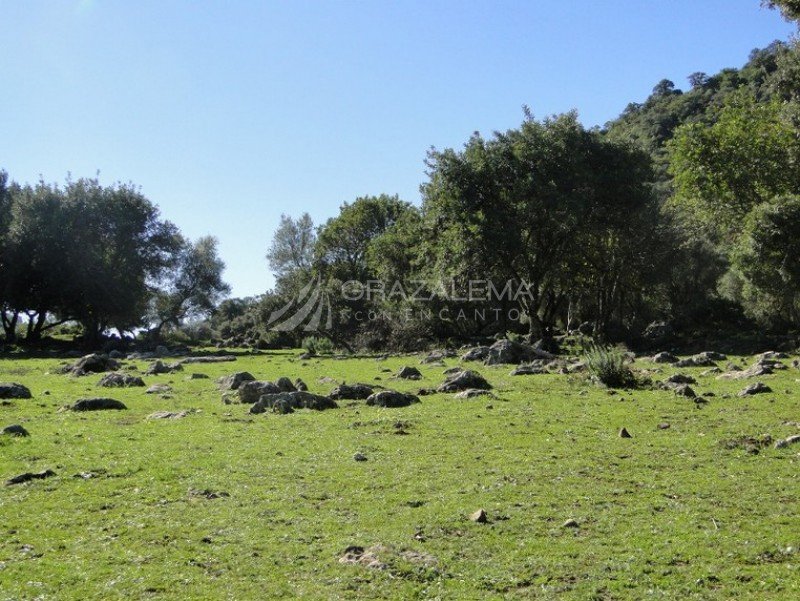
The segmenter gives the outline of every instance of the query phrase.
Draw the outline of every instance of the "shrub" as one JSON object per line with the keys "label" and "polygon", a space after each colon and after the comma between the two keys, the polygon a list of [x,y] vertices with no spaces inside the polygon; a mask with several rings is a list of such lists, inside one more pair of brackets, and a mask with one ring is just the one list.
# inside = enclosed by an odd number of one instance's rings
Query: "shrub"
{"label": "shrub", "polygon": [[594,344],[584,353],[584,359],[590,373],[602,383],[611,388],[623,388],[636,386],[637,382],[635,375],[627,364],[627,358],[622,349]]}
{"label": "shrub", "polygon": [[303,339],[302,343],[302,347],[312,355],[321,354],[332,354],[334,351],[334,344],[327,338],[312,336],[310,336]]}

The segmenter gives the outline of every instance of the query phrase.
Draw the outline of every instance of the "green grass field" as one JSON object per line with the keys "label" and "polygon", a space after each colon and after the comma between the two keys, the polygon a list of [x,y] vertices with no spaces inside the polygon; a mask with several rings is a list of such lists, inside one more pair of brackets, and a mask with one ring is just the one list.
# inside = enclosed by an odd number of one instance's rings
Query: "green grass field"
{"label": "green grass field", "polygon": [[[777,439],[800,433],[800,401],[797,368],[758,378],[775,392],[741,399],[734,394],[755,380],[724,381],[698,376],[705,368],[673,369],[637,359],[635,368],[664,370],[651,376],[657,381],[677,371],[698,377],[695,391],[716,393],[703,408],[667,390],[608,392],[578,375],[510,376],[511,367],[472,366],[494,384],[496,398],[455,399],[445,393],[422,397],[420,404],[398,410],[367,407],[363,401],[340,401],[340,409],[318,412],[302,410],[290,415],[248,415],[248,405],[223,405],[215,379],[236,371],[249,371],[259,379],[302,378],[312,392],[328,394],[334,385],[320,378],[372,383],[409,392],[441,383],[443,366],[419,365],[419,357],[297,360],[297,351],[240,356],[234,363],[188,365],[182,373],[144,377],[146,384],[171,384],[171,398],[145,394],[144,389],[98,389],[99,374],[77,378],[56,373],[63,361],[52,359],[0,359],[0,380],[28,385],[35,398],[0,405],[0,427],[21,423],[31,434],[27,439],[0,435],[0,480],[25,472],[52,469],[56,477],[0,488],[0,599],[650,599],[800,599],[800,444],[777,450],[770,443],[757,454],[724,441],[768,434]],[[108,396],[125,402],[129,410],[80,413],[58,410],[78,398]],[[364,547],[375,564],[339,562],[349,546]],[[389,379],[402,365],[417,365],[425,377],[420,382]],[[199,410],[183,419],[147,420],[154,410]],[[485,508],[489,522],[475,524],[468,515]],[[207,374],[211,379],[187,380],[192,372]],[[126,362],[143,372],[148,362]],[[633,438],[617,436],[623,426]],[[563,527],[572,518],[579,527]]]}

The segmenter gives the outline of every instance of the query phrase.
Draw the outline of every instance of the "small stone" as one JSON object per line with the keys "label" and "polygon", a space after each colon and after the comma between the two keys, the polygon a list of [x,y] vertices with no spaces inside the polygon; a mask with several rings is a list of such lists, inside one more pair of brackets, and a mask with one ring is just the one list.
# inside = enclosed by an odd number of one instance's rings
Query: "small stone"
{"label": "small stone", "polygon": [[670,424],[666,422],[661,422],[663,423],[659,423],[657,427],[661,430],[665,430],[670,428]]}
{"label": "small stone", "polygon": [[4,435],[16,436],[21,437],[28,437],[29,433],[24,427],[20,425],[14,424],[3,428],[2,433]]}
{"label": "small stone", "polygon": [[488,521],[487,514],[485,510],[481,508],[474,512],[475,513],[470,514],[469,519],[474,522],[479,523],[485,523]]}
{"label": "small stone", "polygon": [[624,427],[620,429],[619,433],[619,437],[622,438],[632,438],[631,434],[629,433],[625,427]]}
{"label": "small stone", "polygon": [[353,459],[358,462],[365,462],[369,459],[363,454],[361,453],[358,453],[354,454]]}

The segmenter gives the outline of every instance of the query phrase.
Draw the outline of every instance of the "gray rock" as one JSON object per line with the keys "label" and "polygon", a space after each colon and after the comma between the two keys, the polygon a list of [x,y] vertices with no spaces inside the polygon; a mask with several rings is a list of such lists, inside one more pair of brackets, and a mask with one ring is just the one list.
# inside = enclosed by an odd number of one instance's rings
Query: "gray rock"
{"label": "gray rock", "polygon": [[264,413],[268,409],[272,409],[276,403],[287,403],[293,409],[310,409],[319,411],[329,409],[338,408],[337,403],[328,397],[302,391],[284,392],[263,394],[250,410],[252,414]]}
{"label": "gray rock", "polygon": [[674,364],[677,368],[694,367],[714,367],[715,363],[713,359],[709,357],[706,353],[702,353],[681,360]]}
{"label": "gray rock", "polygon": [[221,390],[238,390],[242,383],[247,382],[251,382],[256,380],[254,376],[248,372],[242,371],[221,378],[217,381]]}
{"label": "gray rock", "polygon": [[355,453],[353,457],[354,461],[359,462],[365,462],[369,459],[364,454],[360,453]]}
{"label": "gray rock", "polygon": [[113,399],[105,398],[92,398],[79,400],[69,407],[70,410],[75,411],[117,410],[125,410],[128,408],[121,402]]}
{"label": "gray rock", "polygon": [[178,363],[186,364],[201,363],[209,363],[232,362],[237,360],[235,355],[215,355],[211,356],[188,357],[183,359]]}
{"label": "gray rock", "polygon": [[408,366],[404,366],[397,374],[397,378],[414,380],[418,380],[422,378],[422,374],[417,368]]}
{"label": "gray rock", "polygon": [[118,370],[120,366],[119,362],[109,357],[108,355],[95,353],[83,357],[74,364],[66,368],[65,372],[80,376],[89,373],[99,373]]}
{"label": "gray rock", "polygon": [[683,374],[674,374],[665,380],[666,385],[696,384],[697,382],[695,378],[691,376]]}
{"label": "gray rock", "polygon": [[537,375],[546,374],[548,371],[539,365],[533,364],[525,364],[519,366],[509,373],[513,376],[530,375]]}
{"label": "gray rock", "polygon": [[454,398],[463,399],[468,399],[477,397],[482,396],[493,396],[491,392],[481,389],[468,389],[460,392],[454,395]]}
{"label": "gray rock", "polygon": [[698,398],[696,392],[687,384],[681,384],[679,385],[675,385],[673,389],[676,395],[681,396],[692,399]]}
{"label": "gray rock", "polygon": [[772,389],[768,386],[761,382],[757,382],[746,387],[746,388],[739,392],[737,396],[742,397],[754,395],[758,394],[771,393]]}
{"label": "gray rock", "polygon": [[774,445],[776,449],[784,448],[796,443],[800,443],[800,435],[793,435],[783,439],[776,441]]}
{"label": "gray rock", "polygon": [[112,372],[101,378],[97,385],[101,387],[115,388],[128,387],[144,387],[145,385],[144,381],[140,377],[114,372]]}
{"label": "gray rock", "polygon": [[276,386],[283,392],[293,392],[297,390],[294,385],[289,378],[285,377],[280,377],[276,382]]}
{"label": "gray rock", "polygon": [[0,383],[0,399],[27,399],[32,397],[30,390],[23,385],[16,383]]}
{"label": "gray rock", "polygon": [[488,357],[491,351],[490,347],[486,346],[479,346],[471,349],[461,357],[461,361],[485,361]]}
{"label": "gray rock", "polygon": [[202,373],[192,373],[188,375],[184,378],[188,381],[192,380],[203,379],[209,379],[209,375]]}
{"label": "gray rock", "polygon": [[[272,408],[273,413],[284,415],[294,413],[295,411],[291,403],[288,399],[279,399],[273,403]],[[254,405],[255,408],[258,404]]]}
{"label": "gray rock", "polygon": [[358,383],[349,385],[345,384],[340,385],[333,389],[330,394],[330,398],[337,400],[362,400],[368,398],[374,391],[374,387],[367,384],[362,384]]}
{"label": "gray rock", "polygon": [[20,425],[15,424],[4,427],[1,432],[4,435],[23,437],[28,437],[29,433],[24,427]]}
{"label": "gray rock", "polygon": [[674,336],[675,332],[672,326],[666,322],[662,321],[650,323],[645,329],[642,335],[644,339],[653,342],[664,341]]}
{"label": "gray rock", "polygon": [[389,390],[384,390],[370,395],[366,400],[366,404],[370,406],[375,406],[387,408],[392,408],[405,407],[420,402],[419,398],[415,395]]}
{"label": "gray rock", "polygon": [[666,351],[662,351],[653,356],[651,360],[655,363],[677,363],[679,360],[679,358],[672,354]]}
{"label": "gray rock", "polygon": [[41,472],[35,473],[29,472],[18,475],[6,481],[7,486],[25,483],[33,480],[50,478],[57,474],[52,470],[48,469]]}
{"label": "gray rock", "polygon": [[282,392],[278,386],[272,382],[266,381],[246,381],[241,383],[237,390],[239,398],[241,403],[250,404],[256,403],[262,395],[269,394],[277,394]]}
{"label": "gray rock", "polygon": [[172,373],[183,370],[183,366],[179,363],[165,364],[159,360],[157,360],[148,367],[145,373],[149,375],[158,375]]}
{"label": "gray rock", "polygon": [[552,360],[556,358],[553,354],[529,345],[509,340],[500,340],[491,345],[489,354],[485,360],[485,364],[489,365],[508,364],[517,364],[530,362],[536,359],[541,359]]}
{"label": "gray rock", "polygon": [[308,391],[308,387],[305,382],[301,379],[297,378],[294,383],[294,386],[296,390],[301,391]]}
{"label": "gray rock", "polygon": [[151,386],[146,390],[146,394],[165,394],[171,392],[172,388],[168,385],[164,384],[156,384]]}
{"label": "gray rock", "polygon": [[455,392],[470,389],[491,389],[491,385],[478,373],[470,370],[466,370],[448,376],[444,383],[437,388],[438,392]]}

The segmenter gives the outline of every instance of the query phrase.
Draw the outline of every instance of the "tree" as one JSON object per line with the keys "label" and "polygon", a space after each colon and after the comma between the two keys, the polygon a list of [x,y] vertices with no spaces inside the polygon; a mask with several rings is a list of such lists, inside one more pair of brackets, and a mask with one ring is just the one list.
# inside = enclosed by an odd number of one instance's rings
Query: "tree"
{"label": "tree", "polygon": [[786,20],[800,20],[800,0],[762,0],[762,5],[772,9],[778,8]]}
{"label": "tree", "polygon": [[[586,274],[590,243],[603,239],[607,252],[625,238],[613,230],[645,207],[653,207],[648,185],[650,174],[648,157],[628,146],[608,141],[597,132],[584,130],[574,112],[538,122],[528,117],[520,127],[486,140],[476,133],[460,152],[450,149],[428,153],[429,181],[423,187],[423,212],[431,243],[429,266],[436,273],[465,280],[476,277],[495,279],[502,289],[507,281],[527,290],[526,294],[515,294],[514,302],[529,323],[529,337],[547,336],[575,290],[575,279]],[[623,262],[617,262],[614,271],[630,269]]]}
{"label": "tree", "polygon": [[788,195],[775,198],[756,207],[747,218],[742,235],[733,254],[733,268],[742,276],[741,289],[741,301],[749,314],[763,322],[775,324],[781,322],[795,326],[800,325],[800,196]]}
{"label": "tree", "polygon": [[285,277],[294,271],[310,269],[312,263],[316,236],[312,220],[308,213],[304,213],[297,219],[281,214],[281,222],[274,235],[272,243],[266,257],[272,270],[278,279]]}
{"label": "tree", "polygon": [[178,327],[183,320],[202,316],[211,313],[224,296],[230,292],[230,286],[223,281],[222,274],[226,264],[217,256],[217,240],[211,236],[204,236],[194,242],[184,241],[165,286],[154,292],[152,304],[152,319],[155,324],[152,331],[157,340],[165,326]]}

